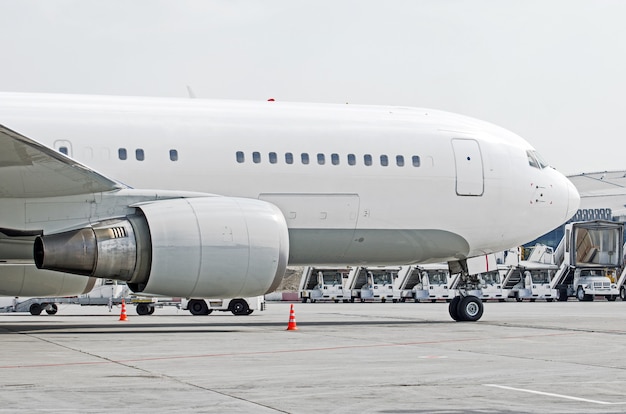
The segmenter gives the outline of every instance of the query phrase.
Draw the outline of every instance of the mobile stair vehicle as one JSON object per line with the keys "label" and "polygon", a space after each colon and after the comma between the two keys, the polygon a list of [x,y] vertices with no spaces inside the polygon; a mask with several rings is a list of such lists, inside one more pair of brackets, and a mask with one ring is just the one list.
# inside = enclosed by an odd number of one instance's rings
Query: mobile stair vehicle
{"label": "mobile stair vehicle", "polygon": [[361,302],[370,301],[378,301],[382,302],[391,301],[396,302],[400,300],[400,291],[396,289],[395,281],[401,268],[397,266],[393,267],[360,267],[358,266],[351,269],[346,285],[351,294],[350,302],[357,300]]}
{"label": "mobile stair vehicle", "polygon": [[555,263],[560,266],[551,282],[551,288],[556,289],[559,301],[565,301],[570,297],[575,297],[580,301],[591,301],[597,296],[603,296],[610,301],[614,301],[620,294],[615,276],[624,263],[623,252],[623,223],[601,220],[569,223],[565,228],[565,234],[555,252]]}
{"label": "mobile stair vehicle", "polygon": [[437,264],[431,264],[403,266],[398,275],[396,288],[400,293],[400,301],[404,302],[408,299],[412,299],[416,302],[425,301],[435,302],[439,300],[451,300],[456,294],[450,287],[451,279],[447,263],[439,263]]}
{"label": "mobile stair vehicle", "polygon": [[351,290],[345,288],[344,284],[347,280],[351,269],[347,267],[338,268],[334,267],[321,267],[305,266],[303,270],[302,277],[300,281],[299,294],[302,302],[305,303],[310,300],[313,303],[320,301],[332,301],[336,303],[340,301],[347,302],[351,300]]}

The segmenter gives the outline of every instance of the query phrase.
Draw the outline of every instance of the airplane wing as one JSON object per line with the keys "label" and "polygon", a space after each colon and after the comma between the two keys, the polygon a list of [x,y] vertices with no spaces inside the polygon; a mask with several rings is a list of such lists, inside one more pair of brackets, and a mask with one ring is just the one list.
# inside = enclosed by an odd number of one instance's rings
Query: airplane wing
{"label": "airplane wing", "polygon": [[0,124],[0,198],[37,198],[96,193],[125,188],[122,184],[106,177],[58,152],[18,133]]}

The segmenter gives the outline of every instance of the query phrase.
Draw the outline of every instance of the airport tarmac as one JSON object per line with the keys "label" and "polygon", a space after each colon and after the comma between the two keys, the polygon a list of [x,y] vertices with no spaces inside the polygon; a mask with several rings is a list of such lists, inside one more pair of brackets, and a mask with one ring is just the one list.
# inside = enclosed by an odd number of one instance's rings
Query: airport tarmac
{"label": "airport tarmac", "polygon": [[172,307],[159,309],[151,316],[137,316],[132,306],[128,306],[128,322],[119,321],[119,309],[60,306],[58,315],[0,314],[1,351],[0,356],[0,412],[115,412],[342,413],[518,413],[620,413],[626,410],[626,302],[596,302],[486,303],[483,319],[475,323],[456,323],[449,318],[446,303],[384,303],[294,304],[298,331],[286,331],[290,303],[268,303],[267,310],[242,317],[219,311],[207,316],[195,316]]}

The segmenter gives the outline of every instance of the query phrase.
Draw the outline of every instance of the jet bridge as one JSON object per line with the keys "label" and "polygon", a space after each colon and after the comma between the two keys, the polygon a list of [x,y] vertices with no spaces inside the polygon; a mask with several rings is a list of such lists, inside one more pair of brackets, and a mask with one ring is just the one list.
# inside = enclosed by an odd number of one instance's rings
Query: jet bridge
{"label": "jet bridge", "polygon": [[623,223],[600,220],[570,223],[566,225],[564,236],[554,254],[555,262],[559,267],[549,287],[556,290],[559,301],[566,301],[568,297],[574,296],[581,301],[593,300],[597,295],[603,296],[610,300],[614,300],[620,294],[615,279],[611,279],[623,265]]}

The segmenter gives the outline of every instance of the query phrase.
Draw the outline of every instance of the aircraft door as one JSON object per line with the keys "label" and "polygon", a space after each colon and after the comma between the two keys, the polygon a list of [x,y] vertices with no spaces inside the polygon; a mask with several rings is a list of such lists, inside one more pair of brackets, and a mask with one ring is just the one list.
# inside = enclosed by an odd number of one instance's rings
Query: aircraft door
{"label": "aircraft door", "polygon": [[452,143],[455,161],[456,175],[456,193],[460,196],[482,196],[484,189],[483,164],[479,145],[477,141],[473,139],[467,139],[453,138]]}

